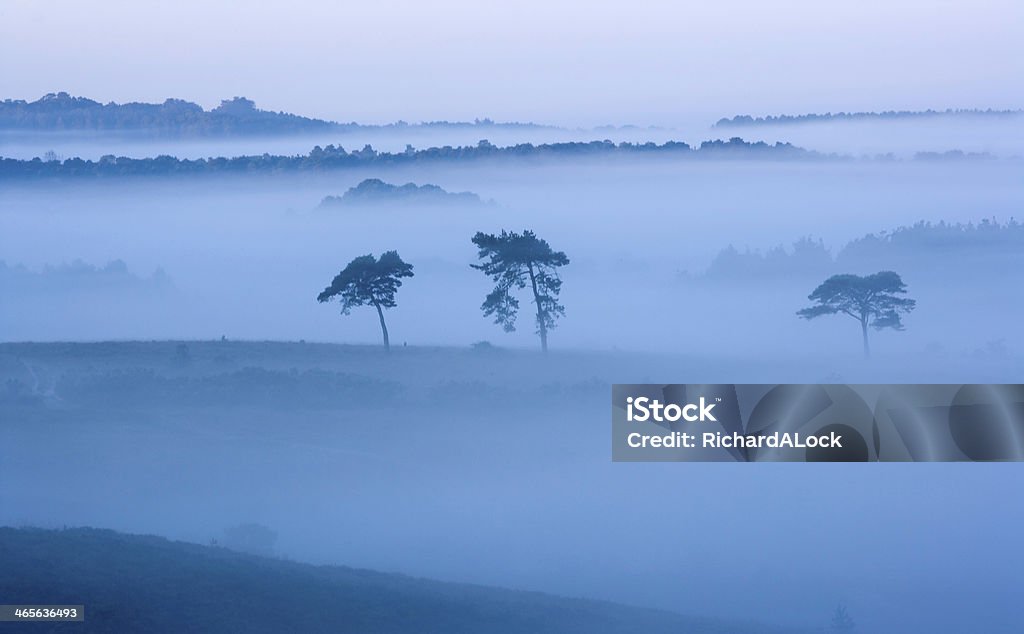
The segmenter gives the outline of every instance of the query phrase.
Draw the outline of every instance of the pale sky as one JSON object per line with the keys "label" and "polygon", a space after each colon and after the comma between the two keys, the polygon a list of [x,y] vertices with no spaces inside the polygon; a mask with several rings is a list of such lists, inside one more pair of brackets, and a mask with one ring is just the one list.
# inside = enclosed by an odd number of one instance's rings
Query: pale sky
{"label": "pale sky", "polygon": [[485,117],[576,125],[624,123],[669,125],[694,118],[787,112],[964,107],[1021,108],[1024,104],[1024,3],[1019,0],[702,1],[698,2],[631,0],[627,2],[522,0],[516,2],[375,0],[360,3],[300,1],[234,2],[179,0],[168,2],[4,0],[0,4],[0,98],[35,99],[46,93],[62,90],[103,101],[161,101],[171,95],[214,107],[223,98],[244,94],[260,107],[346,121],[379,122]]}

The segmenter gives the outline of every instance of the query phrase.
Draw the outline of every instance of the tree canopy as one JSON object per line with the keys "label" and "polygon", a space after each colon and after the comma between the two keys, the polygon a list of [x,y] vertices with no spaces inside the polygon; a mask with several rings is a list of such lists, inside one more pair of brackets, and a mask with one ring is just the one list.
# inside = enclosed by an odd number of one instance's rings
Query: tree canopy
{"label": "tree canopy", "polygon": [[903,330],[901,315],[911,312],[916,307],[916,300],[900,297],[906,294],[906,286],[899,275],[892,271],[882,271],[868,276],[845,274],[831,276],[811,293],[807,298],[817,303],[796,313],[799,317],[810,320],[823,315],[844,314],[855,319],[861,324],[865,356],[871,355],[866,329],[870,326],[878,330],[886,328]]}
{"label": "tree canopy", "polygon": [[543,351],[547,351],[547,332],[555,326],[556,319],[564,314],[564,307],[557,301],[562,282],[557,273],[557,268],[568,264],[569,260],[565,253],[554,251],[545,240],[537,238],[534,232],[527,230],[519,233],[503,231],[498,235],[479,232],[471,239],[478,249],[478,257],[484,263],[470,265],[492,278],[496,285],[486,298],[481,308],[485,316],[493,316],[495,323],[501,325],[506,332],[514,331],[520,302],[511,292],[515,289],[523,289],[529,284],[532,292],[536,310],[537,333],[540,337]]}
{"label": "tree canopy", "polygon": [[403,261],[397,252],[392,250],[382,253],[379,259],[370,254],[357,257],[350,262],[317,297],[318,302],[324,303],[337,298],[341,305],[341,313],[346,316],[352,308],[367,305],[373,306],[378,312],[385,347],[389,348],[389,337],[383,314],[383,308],[392,308],[396,306],[395,296],[402,283],[401,278],[413,277],[413,266]]}

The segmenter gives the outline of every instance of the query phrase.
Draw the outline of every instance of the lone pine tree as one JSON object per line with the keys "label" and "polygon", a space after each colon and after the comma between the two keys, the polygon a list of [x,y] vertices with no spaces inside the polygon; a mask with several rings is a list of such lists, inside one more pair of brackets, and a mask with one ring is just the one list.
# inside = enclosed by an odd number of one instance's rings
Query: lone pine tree
{"label": "lone pine tree", "polygon": [[471,241],[478,247],[478,257],[484,263],[470,265],[492,278],[496,285],[486,298],[481,307],[485,316],[494,316],[494,322],[502,326],[506,332],[514,331],[520,301],[511,293],[516,289],[530,287],[536,309],[537,333],[540,337],[542,350],[547,353],[548,332],[555,327],[556,318],[564,315],[564,307],[557,301],[562,282],[556,269],[570,263],[565,253],[554,251],[547,242],[528,230],[518,233],[503,230],[499,235],[477,232]]}
{"label": "lone pine tree", "polygon": [[900,297],[906,293],[906,286],[899,275],[892,271],[884,271],[866,276],[848,274],[834,275],[821,284],[807,297],[816,304],[796,312],[799,317],[810,320],[823,315],[844,314],[858,321],[861,328],[865,358],[871,357],[868,335],[868,326],[873,327],[877,330],[888,328],[903,330],[901,315],[911,312],[916,306],[916,300]]}
{"label": "lone pine tree", "polygon": [[384,316],[383,309],[396,307],[395,295],[402,283],[401,278],[413,277],[413,266],[403,261],[396,251],[387,251],[377,259],[371,254],[360,256],[352,260],[317,297],[318,302],[324,303],[336,298],[341,302],[341,313],[346,316],[353,307],[368,305],[375,307],[379,318],[385,349],[390,350],[389,336]]}

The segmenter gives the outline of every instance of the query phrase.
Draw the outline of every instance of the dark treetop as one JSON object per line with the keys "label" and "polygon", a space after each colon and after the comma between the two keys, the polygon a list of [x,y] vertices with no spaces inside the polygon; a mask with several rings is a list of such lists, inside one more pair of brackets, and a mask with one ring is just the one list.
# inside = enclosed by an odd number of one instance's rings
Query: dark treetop
{"label": "dark treetop", "polygon": [[389,336],[383,312],[383,308],[392,308],[396,306],[395,295],[402,283],[401,278],[413,277],[413,265],[403,262],[396,251],[388,251],[380,255],[379,260],[370,254],[355,258],[334,278],[331,284],[318,295],[317,300],[322,303],[338,297],[341,304],[343,315],[349,314],[351,308],[367,305],[372,306],[377,310],[385,348],[390,349]]}
{"label": "dark treetop", "polygon": [[899,297],[906,293],[906,286],[899,275],[892,271],[883,271],[867,276],[848,274],[834,275],[817,287],[808,297],[815,305],[798,311],[798,316],[809,320],[823,315],[844,314],[857,320],[861,324],[865,357],[870,354],[867,332],[869,326],[879,330],[886,328],[902,330],[901,313],[909,313],[916,307],[915,300]]}
{"label": "dark treetop", "polygon": [[870,325],[878,329],[886,328],[903,329],[899,313],[907,313],[914,309],[916,304],[915,300],[897,297],[906,293],[906,286],[898,274],[891,271],[884,271],[866,276],[860,276],[849,274],[834,275],[821,284],[807,297],[817,304],[801,310],[797,315],[809,319],[824,315],[842,313],[859,320],[867,318]]}
{"label": "dark treetop", "polygon": [[366,305],[373,305],[385,308],[395,307],[395,294],[402,283],[400,278],[413,277],[412,265],[404,262],[395,250],[383,253],[378,260],[371,254],[357,257],[350,262],[317,297],[319,302],[325,302],[338,297],[342,306],[342,313],[347,315],[351,308]]}

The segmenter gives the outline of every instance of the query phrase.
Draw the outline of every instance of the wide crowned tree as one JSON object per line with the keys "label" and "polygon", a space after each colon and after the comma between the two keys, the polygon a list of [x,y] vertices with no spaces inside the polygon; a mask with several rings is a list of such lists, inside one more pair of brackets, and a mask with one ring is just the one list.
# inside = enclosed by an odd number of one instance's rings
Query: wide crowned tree
{"label": "wide crowned tree", "polygon": [[885,328],[904,330],[900,314],[910,313],[916,306],[915,300],[902,297],[906,292],[906,286],[899,275],[892,271],[884,271],[866,276],[848,274],[834,275],[817,287],[807,298],[817,303],[799,311],[796,315],[808,320],[825,315],[844,314],[858,321],[861,327],[865,358],[870,357],[870,348],[868,336],[868,326],[874,327],[877,331]]}
{"label": "wide crowned tree", "polygon": [[513,290],[530,287],[536,309],[537,333],[540,337],[542,350],[547,353],[547,338],[549,330],[554,329],[556,319],[564,314],[564,307],[557,301],[562,282],[556,269],[570,263],[565,253],[554,251],[545,240],[537,238],[534,232],[528,230],[518,233],[503,230],[499,235],[477,232],[471,241],[478,247],[478,257],[484,263],[470,265],[492,278],[496,285],[493,291],[489,293],[481,307],[485,316],[494,316],[494,322],[502,326],[506,332],[514,331],[520,302],[513,294]]}
{"label": "wide crowned tree", "polygon": [[413,266],[403,261],[396,251],[386,251],[377,259],[371,254],[360,256],[352,260],[317,297],[317,301],[323,303],[336,298],[340,301],[342,315],[347,315],[352,308],[367,305],[373,306],[376,310],[379,318],[385,349],[390,350],[389,336],[384,316],[383,309],[396,307],[395,295],[402,283],[401,278],[413,277]]}

